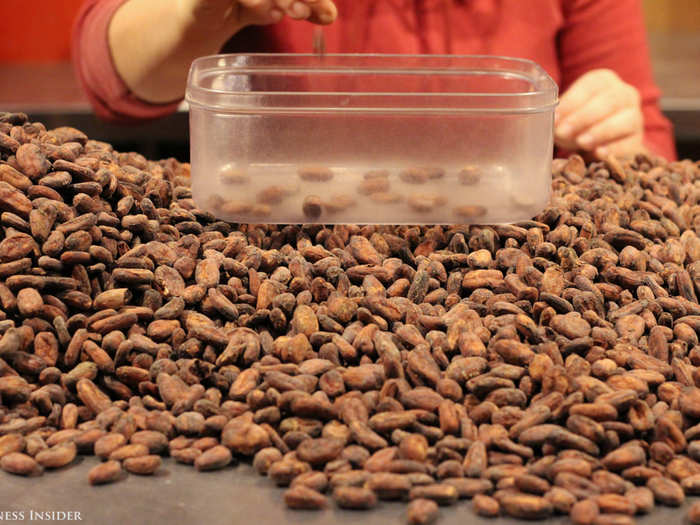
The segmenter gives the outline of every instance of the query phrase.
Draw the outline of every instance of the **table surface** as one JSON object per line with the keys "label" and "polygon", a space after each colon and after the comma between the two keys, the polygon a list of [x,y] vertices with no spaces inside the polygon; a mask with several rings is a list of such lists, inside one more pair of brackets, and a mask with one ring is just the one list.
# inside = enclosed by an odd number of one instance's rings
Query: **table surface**
{"label": "table surface", "polygon": [[[4,512],[24,512],[25,518],[29,518],[29,511],[65,511],[80,512],[83,524],[131,523],[148,524],[189,525],[193,524],[224,525],[249,524],[253,519],[257,524],[322,525],[332,523],[340,525],[405,525],[406,504],[381,502],[377,508],[367,512],[340,510],[332,507],[323,511],[293,511],[286,508],[281,499],[283,490],[274,486],[270,480],[256,474],[251,467],[245,464],[215,472],[199,473],[194,468],[166,459],[161,470],[151,477],[129,475],[114,484],[91,488],[87,482],[87,471],[98,462],[93,456],[78,459],[80,464],[45,474],[38,478],[23,478],[0,472],[0,515]],[[477,517],[470,510],[471,503],[466,499],[450,507],[441,507],[438,525],[523,525],[527,522],[507,518],[487,519]],[[685,523],[688,504],[681,508],[657,507],[653,513],[637,520],[639,525],[676,524]],[[557,517],[538,521],[547,525],[562,525],[571,523],[567,518]]]}

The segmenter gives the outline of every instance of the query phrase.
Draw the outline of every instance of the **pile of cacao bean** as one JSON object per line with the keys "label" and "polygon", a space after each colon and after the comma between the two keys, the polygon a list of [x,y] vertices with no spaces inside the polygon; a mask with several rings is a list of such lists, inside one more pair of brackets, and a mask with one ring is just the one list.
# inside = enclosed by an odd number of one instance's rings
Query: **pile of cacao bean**
{"label": "pile of cacao bean", "polygon": [[[320,509],[334,503],[345,509],[370,509],[383,500],[409,500],[407,519],[410,524],[431,524],[444,506],[467,498],[478,515],[535,519],[568,513],[575,524],[625,525],[659,505],[678,506],[700,491],[700,304],[700,163],[643,157],[585,164],[579,156],[555,161],[552,204],[531,221],[497,226],[232,225],[198,209],[191,197],[188,165],[171,159],[153,163],[136,153],[120,153],[72,128],[48,129],[20,114],[0,113],[0,467],[11,474],[34,475],[74,463],[77,454],[93,454],[105,460],[89,472],[89,483],[98,484],[158,471],[163,455],[204,470],[222,469],[245,459],[284,490],[284,502],[293,509]],[[690,509],[691,523],[700,523],[700,506]]]}

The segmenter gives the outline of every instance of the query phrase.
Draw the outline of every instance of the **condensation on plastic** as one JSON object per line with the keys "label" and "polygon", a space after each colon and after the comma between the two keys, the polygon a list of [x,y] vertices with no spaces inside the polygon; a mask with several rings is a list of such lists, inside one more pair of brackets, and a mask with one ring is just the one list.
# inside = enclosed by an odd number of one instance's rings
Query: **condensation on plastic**
{"label": "condensation on plastic", "polygon": [[545,207],[550,195],[554,113],[558,93],[556,83],[536,64],[527,60],[488,56],[255,54],[251,55],[220,55],[196,59],[191,68],[186,98],[190,108],[190,130],[193,197],[198,206],[232,222],[396,224],[505,223],[531,218]]}

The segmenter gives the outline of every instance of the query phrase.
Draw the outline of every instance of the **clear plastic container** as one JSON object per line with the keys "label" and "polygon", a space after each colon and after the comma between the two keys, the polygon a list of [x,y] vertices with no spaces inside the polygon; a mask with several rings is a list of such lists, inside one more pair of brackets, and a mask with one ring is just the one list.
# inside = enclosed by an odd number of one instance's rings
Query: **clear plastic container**
{"label": "clear plastic container", "polygon": [[230,222],[274,223],[437,224],[466,223],[508,223],[531,218],[545,207],[550,197],[554,110],[557,102],[558,87],[540,66],[528,60],[488,56],[251,54],[202,57],[193,62],[188,83],[193,198],[199,206]]}

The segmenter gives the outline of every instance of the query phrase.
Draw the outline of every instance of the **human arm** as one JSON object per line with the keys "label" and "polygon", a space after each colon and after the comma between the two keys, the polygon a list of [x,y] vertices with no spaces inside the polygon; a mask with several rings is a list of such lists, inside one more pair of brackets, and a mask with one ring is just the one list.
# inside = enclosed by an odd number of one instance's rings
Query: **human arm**
{"label": "human arm", "polygon": [[164,103],[182,98],[190,64],[197,57],[217,53],[228,39],[248,25],[268,25],[278,22],[286,15],[296,19],[308,19],[316,23],[331,23],[337,14],[331,0],[306,0],[302,2],[290,0],[170,0],[129,0],[116,11],[108,29],[108,38],[111,52],[117,72],[136,96],[147,102]]}
{"label": "human arm", "polygon": [[[73,33],[72,54],[77,75],[96,113],[103,119],[120,122],[131,122],[162,117],[174,111],[184,93],[186,76],[191,60],[199,53],[211,54],[219,51],[217,42],[221,42],[226,33],[220,25],[208,35],[204,29],[195,32],[194,27],[205,28],[207,23],[220,23],[225,19],[215,20],[212,11],[194,11],[196,23],[174,12],[175,1],[146,0],[146,10],[137,10],[128,16],[131,9],[144,0],[87,0],[76,21]],[[297,18],[304,17],[315,23],[326,23],[336,17],[335,6],[331,0],[303,0],[307,5],[313,7],[310,13],[296,13],[291,0],[275,0],[285,13]],[[234,33],[241,27],[265,20],[250,17],[238,19],[239,23],[224,27]],[[107,36],[111,34],[128,41],[123,46],[116,42],[114,47]],[[207,41],[182,39],[199,34]],[[113,28],[113,19],[123,19]],[[123,64],[124,79],[117,63]],[[233,4],[233,0],[226,0],[227,5]],[[225,21],[233,23],[229,16]],[[119,50],[128,50],[125,55]],[[124,9],[126,14],[118,15]]]}

